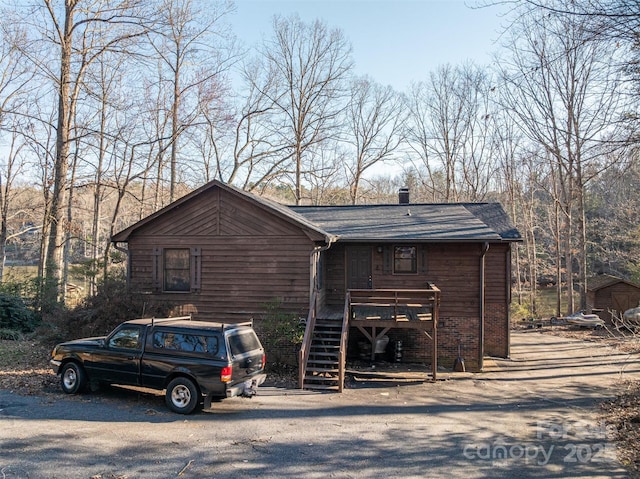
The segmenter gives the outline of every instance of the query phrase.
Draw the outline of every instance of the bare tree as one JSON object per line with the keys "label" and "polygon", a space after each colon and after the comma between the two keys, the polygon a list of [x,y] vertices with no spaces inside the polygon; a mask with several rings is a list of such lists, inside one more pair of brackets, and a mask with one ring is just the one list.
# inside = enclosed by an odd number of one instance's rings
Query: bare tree
{"label": "bare tree", "polygon": [[[180,137],[188,128],[193,127],[199,117],[201,110],[199,102],[203,100],[211,102],[225,93],[219,86],[223,79],[223,74],[236,59],[236,53],[231,36],[223,22],[225,16],[233,9],[230,2],[220,3],[199,2],[195,0],[164,0],[160,6],[160,16],[151,36],[151,44],[161,65],[169,70],[169,75],[162,74],[160,81],[169,83],[169,89],[167,110],[169,115],[170,135],[169,145],[170,155],[169,201],[174,201],[176,194],[176,185],[178,181],[178,154],[181,148]],[[208,92],[206,96],[197,96],[204,91]]]}
{"label": "bare tree", "polygon": [[[130,98],[136,98],[137,90],[128,85],[125,73],[127,66],[126,57],[121,55],[105,54],[94,63],[87,73],[84,88],[87,94],[86,105],[91,117],[87,119],[84,125],[85,132],[80,135],[83,139],[85,155],[91,159],[84,166],[84,185],[92,192],[90,230],[88,237],[88,246],[90,263],[89,276],[89,294],[94,295],[97,290],[98,273],[103,270],[103,264],[108,259],[103,256],[104,246],[109,240],[106,236],[107,229],[104,224],[104,218],[107,207],[106,199],[111,189],[111,179],[109,174],[115,160],[113,149],[118,137],[116,116],[126,112],[131,115],[140,110]],[[139,127],[131,129],[141,134]]]}
{"label": "bare tree", "polygon": [[347,161],[347,157],[348,153],[344,151],[336,141],[331,144],[326,144],[321,147],[308,152],[310,169],[304,176],[304,181],[309,187],[310,203],[314,205],[343,204],[346,194],[342,180],[343,166]]}
{"label": "bare tree", "polygon": [[13,187],[17,176],[21,174],[24,160],[21,151],[25,147],[19,132],[24,126],[30,124],[27,118],[28,106],[27,98],[31,93],[30,81],[33,77],[33,69],[28,67],[21,50],[24,46],[26,39],[22,25],[17,25],[5,17],[0,23],[3,36],[3,40],[0,44],[0,133],[9,135],[9,147],[6,152],[6,156],[0,163],[2,169],[0,176],[0,283],[2,280],[4,267],[6,246],[8,238],[8,225],[10,201],[13,195]]}
{"label": "bare tree", "polygon": [[530,141],[543,148],[549,160],[548,166],[553,182],[547,187],[561,215],[558,251],[562,251],[566,270],[568,309],[574,310],[573,290],[574,265],[578,267],[582,307],[586,307],[586,241],[585,196],[587,183],[611,165],[610,161],[614,156],[606,154],[609,149],[615,148],[620,144],[613,140],[619,138],[620,90],[619,78],[612,69],[609,45],[588,40],[584,26],[574,18],[552,16],[545,14],[522,16],[512,32],[510,47],[511,59],[504,63],[502,94],[508,108]]}
{"label": "bare tree", "polygon": [[68,175],[71,150],[75,140],[72,136],[76,114],[86,72],[90,65],[107,52],[124,48],[129,40],[144,33],[145,29],[142,21],[144,2],[125,0],[110,1],[104,0],[68,0],[64,1],[42,0],[42,4],[24,8],[21,12],[24,24],[31,28],[32,42],[23,51],[41,75],[55,86],[57,98],[56,144],[52,174],[53,180],[48,216],[49,230],[45,266],[45,282],[43,308],[50,308],[58,301],[63,299],[62,270],[69,185]]}
{"label": "bare tree", "polygon": [[330,30],[325,23],[317,20],[310,24],[303,23],[297,15],[287,18],[275,17],[273,24],[273,37],[263,45],[262,54],[266,60],[269,69],[274,72],[275,82],[271,84],[272,89],[264,92],[275,105],[281,116],[281,127],[275,132],[286,137],[293,156],[293,179],[296,203],[300,204],[302,197],[302,178],[305,170],[304,159],[308,151],[335,135],[340,113],[344,107],[342,102],[345,88],[345,81],[352,67],[351,48],[343,33],[339,30]]}
{"label": "bare tree", "polygon": [[621,40],[633,44],[637,42],[637,33],[640,26],[640,3],[636,0],[582,0],[578,2],[571,0],[516,0],[511,3],[524,6],[528,10],[544,11],[552,15],[570,18],[582,24],[589,39],[602,38]]}
{"label": "bare tree", "polygon": [[[200,128],[197,136],[197,147],[204,161],[204,166],[209,176],[217,178],[222,181],[237,185],[246,190],[261,188],[280,177],[290,163],[293,155],[289,143],[279,130],[278,109],[268,93],[273,90],[274,74],[263,61],[250,59],[243,64],[239,74],[239,90],[233,98],[234,104],[206,101],[201,101],[204,128]],[[209,93],[205,90],[202,97],[206,97]]]}
{"label": "bare tree", "polygon": [[22,229],[10,235],[8,231],[13,197],[17,194],[14,190],[16,179],[23,172],[25,164],[23,153],[24,146],[23,137],[15,130],[11,135],[11,141],[4,161],[0,162],[2,169],[0,173],[0,282],[2,282],[6,256],[6,248],[8,240],[10,239],[37,229],[35,225],[26,230]]}
{"label": "bare tree", "polygon": [[345,142],[350,145],[353,153],[353,159],[345,161],[345,168],[347,169],[351,203],[355,205],[358,201],[360,185],[366,171],[373,167],[391,159],[402,143],[403,139],[402,132],[405,124],[404,103],[402,97],[389,86],[384,87],[367,78],[354,79],[351,85],[351,92],[350,101],[346,110],[346,129]]}
{"label": "bare tree", "polygon": [[413,84],[408,96],[408,106],[409,116],[406,133],[408,143],[419,162],[415,171],[426,171],[426,178],[422,179],[426,188],[430,189],[434,200],[459,201],[463,199],[476,201],[486,194],[491,174],[492,147],[489,129],[491,125],[488,96],[490,91],[484,71],[472,65],[457,67],[445,65],[430,75],[430,81]]}

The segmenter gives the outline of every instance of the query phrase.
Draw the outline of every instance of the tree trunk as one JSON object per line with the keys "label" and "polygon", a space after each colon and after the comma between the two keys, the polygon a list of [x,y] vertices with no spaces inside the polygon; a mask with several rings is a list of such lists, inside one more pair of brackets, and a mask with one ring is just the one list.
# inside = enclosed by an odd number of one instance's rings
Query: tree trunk
{"label": "tree trunk", "polygon": [[68,163],[71,107],[69,103],[72,47],[72,27],[75,2],[67,2],[65,9],[64,30],[61,39],[60,77],[58,91],[58,111],[54,171],[54,180],[49,212],[48,213],[50,227],[45,262],[45,273],[43,289],[43,313],[51,312],[57,303],[62,300],[61,288],[63,256],[63,245],[65,236],[66,206]]}

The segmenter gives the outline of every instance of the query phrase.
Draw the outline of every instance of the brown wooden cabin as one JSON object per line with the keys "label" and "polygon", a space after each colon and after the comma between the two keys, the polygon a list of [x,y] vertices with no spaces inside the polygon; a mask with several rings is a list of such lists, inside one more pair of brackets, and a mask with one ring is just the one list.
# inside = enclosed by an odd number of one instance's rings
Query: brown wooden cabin
{"label": "brown wooden cabin", "polygon": [[388,340],[386,351],[394,350],[394,360],[431,364],[434,379],[438,365],[451,368],[460,350],[468,370],[482,370],[483,356],[509,356],[509,315],[512,242],[521,240],[499,203],[410,204],[404,191],[398,204],[351,206],[284,206],[214,180],[112,237],[117,247],[127,242],[129,284],[133,289],[180,305],[179,314],[192,314],[195,320],[242,321],[253,317],[258,331],[266,306],[277,301],[282,309],[306,321],[305,339],[300,354],[301,387],[342,387],[345,361],[349,358],[376,358],[377,349]]}

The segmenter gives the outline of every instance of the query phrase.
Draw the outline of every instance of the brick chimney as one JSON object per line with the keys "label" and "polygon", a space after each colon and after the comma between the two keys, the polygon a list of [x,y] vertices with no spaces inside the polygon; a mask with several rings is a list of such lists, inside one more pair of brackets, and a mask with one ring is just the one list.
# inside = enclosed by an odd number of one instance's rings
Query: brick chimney
{"label": "brick chimney", "polygon": [[398,197],[399,199],[399,204],[404,205],[406,205],[410,203],[410,195],[409,188],[405,187],[403,187],[399,189]]}

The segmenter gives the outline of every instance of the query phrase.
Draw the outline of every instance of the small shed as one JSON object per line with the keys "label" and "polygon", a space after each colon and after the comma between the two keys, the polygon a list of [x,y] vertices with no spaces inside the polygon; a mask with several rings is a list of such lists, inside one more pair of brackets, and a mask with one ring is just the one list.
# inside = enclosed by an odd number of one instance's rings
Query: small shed
{"label": "small shed", "polygon": [[587,301],[594,313],[598,314],[604,321],[611,320],[611,311],[622,313],[627,310],[635,307],[640,304],[640,285],[624,279],[610,275],[602,274],[588,279],[587,297]]}

